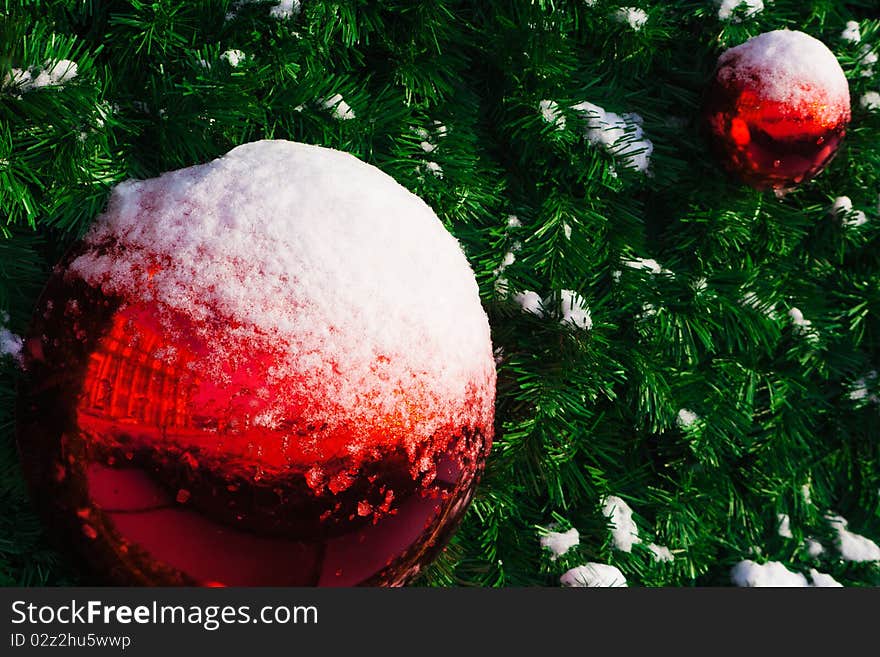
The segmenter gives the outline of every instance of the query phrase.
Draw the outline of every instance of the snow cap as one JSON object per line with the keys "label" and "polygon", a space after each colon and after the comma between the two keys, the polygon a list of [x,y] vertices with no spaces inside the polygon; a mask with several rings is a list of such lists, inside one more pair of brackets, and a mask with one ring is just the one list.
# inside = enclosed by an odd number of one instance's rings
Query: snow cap
{"label": "snow cap", "polygon": [[848,120],[850,112],[850,96],[848,83],[842,68],[831,50],[820,41],[802,32],[783,29],[760,34],[724,52],[719,59],[719,80],[725,83],[735,82],[758,85],[757,91],[763,100],[811,108],[820,120],[835,122],[844,117]]}
{"label": "snow cap", "polygon": [[[282,140],[265,140],[239,146],[213,162],[166,173],[155,179],[126,181],[114,188],[107,211],[97,219],[66,275],[81,279],[127,307],[155,308],[155,319],[176,344],[200,343],[199,359],[174,363],[175,353],[155,354],[173,367],[194,369],[198,379],[214,386],[219,396],[247,379],[258,383],[239,412],[243,422],[273,430],[292,420],[319,428],[308,437],[314,457],[366,456],[376,443],[404,448],[414,462],[436,435],[476,428],[491,439],[495,382],[495,370],[488,322],[473,273],[459,245],[427,204],[380,170],[342,151]],[[283,444],[284,466],[299,448]]]}

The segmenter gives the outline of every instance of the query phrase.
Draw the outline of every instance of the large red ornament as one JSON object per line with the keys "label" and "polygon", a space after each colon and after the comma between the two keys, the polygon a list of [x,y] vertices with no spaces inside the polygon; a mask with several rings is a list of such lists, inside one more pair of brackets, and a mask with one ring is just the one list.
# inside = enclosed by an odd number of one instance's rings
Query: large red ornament
{"label": "large red ornament", "polygon": [[754,188],[784,192],[815,176],[825,168],[837,152],[851,117],[849,88],[844,73],[832,52],[821,42],[801,32],[778,30],[759,35],[723,53],[705,97],[704,114],[713,147],[726,169]]}
{"label": "large red ornament", "polygon": [[25,349],[26,378],[20,390],[18,438],[26,473],[49,528],[85,559],[101,582],[153,585],[397,585],[409,581],[442,548],[470,500],[491,441],[495,376],[488,325],[472,274],[458,246],[426,205],[376,169],[338,151],[278,141],[245,145],[213,163],[119,186],[95,227],[55,271],[40,302]]}

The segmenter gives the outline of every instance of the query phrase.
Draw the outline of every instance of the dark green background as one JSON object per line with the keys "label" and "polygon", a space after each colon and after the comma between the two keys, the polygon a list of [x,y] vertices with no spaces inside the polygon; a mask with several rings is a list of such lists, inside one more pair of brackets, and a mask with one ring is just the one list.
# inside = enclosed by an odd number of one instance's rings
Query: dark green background
{"label": "dark green background", "polygon": [[[265,137],[293,139],[346,150],[380,167],[429,203],[461,242],[476,273],[502,359],[499,369],[496,442],[476,501],[450,547],[419,583],[442,585],[556,585],[561,572],[587,561],[613,563],[636,585],[728,584],[731,564],[754,555],[751,548],[802,573],[814,566],[850,585],[880,584],[878,565],[840,561],[824,513],[841,512],[857,532],[880,540],[878,404],[849,398],[856,381],[878,367],[880,117],[858,107],[862,92],[880,89],[880,76],[863,77],[862,47],[839,39],[847,19],[860,19],[864,45],[880,48],[877,2],[776,0],[755,17],[722,24],[712,1],[629,2],[647,10],[649,21],[638,33],[613,18],[616,2],[528,0],[339,2],[303,0],[303,11],[289,22],[269,17],[270,3],[243,5],[231,21],[226,0],[78,1],[1,0],[0,73],[64,57],[78,62],[79,76],[70,84],[20,94],[0,87],[0,309],[9,310],[11,330],[22,333],[53,263],[102,208],[113,183],[210,160],[238,144]],[[700,98],[720,52],[760,32],[785,27],[804,30],[830,45],[850,79],[854,105],[852,128],[837,158],[817,180],[779,200],[728,179],[709,154],[700,131]],[[66,553],[49,547],[27,501],[14,444],[14,365],[5,358],[0,397],[0,583],[29,585],[88,582]],[[584,139],[582,118],[566,110],[567,128],[556,132],[537,111],[543,98],[565,107],[586,100],[616,112],[638,112],[655,147],[651,177],[627,170]],[[495,271],[516,241],[523,246],[504,273],[511,291],[533,290],[550,299],[563,288],[584,296],[595,324],[590,331],[572,331],[551,318],[530,316],[495,288]],[[631,503],[643,538],[672,548],[675,562],[657,565],[642,544],[629,554],[614,550],[599,500],[612,493]],[[539,547],[539,531],[552,523],[580,530],[580,546],[555,562]],[[834,197],[847,195],[869,218],[865,226],[846,229],[826,211]],[[341,92],[357,118],[338,121],[318,100]],[[412,128],[433,129],[437,120],[449,130],[429,156]],[[672,273],[656,275],[620,266],[634,257],[654,258]],[[797,333],[786,313],[796,305],[813,324],[815,341]],[[802,538],[815,535],[829,548],[818,561],[805,554]],[[692,409],[702,420],[685,430],[675,422],[679,408]],[[794,540],[776,535],[777,513],[790,514]],[[219,59],[231,47],[248,54],[237,69]],[[443,167],[442,179],[425,170],[429,159]],[[523,227],[507,230],[509,214],[518,215]],[[757,309],[741,301],[751,292],[761,301]],[[812,505],[800,494],[809,482]],[[657,312],[642,318],[646,303]]]}

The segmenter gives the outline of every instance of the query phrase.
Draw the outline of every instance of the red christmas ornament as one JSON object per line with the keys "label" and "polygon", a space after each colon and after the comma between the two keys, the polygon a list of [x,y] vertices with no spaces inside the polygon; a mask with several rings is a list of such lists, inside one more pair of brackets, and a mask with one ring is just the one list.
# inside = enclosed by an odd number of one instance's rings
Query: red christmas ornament
{"label": "red christmas ornament", "polygon": [[712,144],[725,168],[752,187],[784,192],[820,173],[836,154],[851,118],[849,88],[844,73],[832,52],[818,40],[799,31],[778,30],[759,35],[722,54],[706,95],[704,113]]}
{"label": "red christmas ornament", "polygon": [[27,374],[20,391],[18,437],[26,474],[49,527],[88,562],[100,579],[121,584],[172,585],[397,585],[407,582],[443,547],[470,500],[492,440],[495,375],[488,324],[471,271],[459,247],[428,207],[379,170],[338,151],[282,141],[265,141],[239,147],[215,162],[116,187],[107,212],[56,270],[40,302],[23,355]]}

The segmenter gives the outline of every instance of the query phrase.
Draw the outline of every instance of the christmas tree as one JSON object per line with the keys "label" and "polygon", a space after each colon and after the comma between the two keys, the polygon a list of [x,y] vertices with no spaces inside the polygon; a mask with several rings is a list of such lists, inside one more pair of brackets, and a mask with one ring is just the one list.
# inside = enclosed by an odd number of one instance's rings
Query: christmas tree
{"label": "christmas tree", "polygon": [[[237,146],[261,139],[285,139],[343,150],[381,169],[428,204],[459,241],[475,274],[490,321],[498,374],[494,443],[475,498],[448,546],[415,583],[429,586],[592,585],[668,586],[741,584],[880,585],[880,314],[880,14],[875,1],[631,0],[392,1],[256,0],[71,0],[60,2],[7,0],[0,9],[0,515],[0,584],[76,584],[92,581],[62,549],[51,543],[31,506],[16,445],[15,410],[22,340],[52,269],[99,215],[115,185],[210,161]],[[837,155],[820,175],[779,193],[751,188],[725,172],[706,135],[705,97],[720,54],[758,34],[781,29],[800,30],[829,46],[848,79],[853,115]]]}

